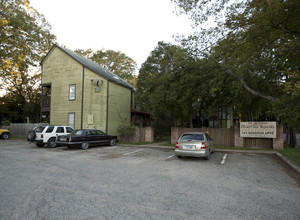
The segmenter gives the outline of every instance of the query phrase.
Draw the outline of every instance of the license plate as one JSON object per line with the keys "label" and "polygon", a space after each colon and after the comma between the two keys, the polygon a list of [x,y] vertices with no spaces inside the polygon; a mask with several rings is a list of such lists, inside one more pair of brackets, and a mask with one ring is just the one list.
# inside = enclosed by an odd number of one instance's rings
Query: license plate
{"label": "license plate", "polygon": [[183,146],[183,149],[190,150],[194,150],[195,148],[195,146],[191,145],[186,145],[188,146]]}
{"label": "license plate", "polygon": [[66,138],[60,138],[60,141],[66,141]]}

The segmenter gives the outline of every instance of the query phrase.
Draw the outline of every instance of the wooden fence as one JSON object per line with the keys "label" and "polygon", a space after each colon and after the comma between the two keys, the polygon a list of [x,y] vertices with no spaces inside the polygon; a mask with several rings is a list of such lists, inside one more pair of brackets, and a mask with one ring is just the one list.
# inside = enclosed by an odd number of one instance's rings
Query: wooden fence
{"label": "wooden fence", "polygon": [[15,136],[23,136],[23,137],[27,136],[27,132],[37,126],[42,125],[46,125],[45,123],[41,124],[43,123],[38,123],[34,124],[30,123],[12,123],[9,128],[12,135]]}
{"label": "wooden fence", "polygon": [[218,146],[234,146],[234,141],[235,129],[233,128],[184,128],[172,127],[171,130],[171,143],[174,145],[182,133],[194,131],[197,132],[205,132],[209,134],[213,139],[214,137],[214,144]]}
{"label": "wooden fence", "polygon": [[185,128],[171,127],[171,143],[174,145],[182,133],[189,132],[205,132],[209,134],[213,139],[214,137],[214,142],[215,146],[227,146],[234,147],[257,148],[281,149],[284,148],[283,126],[277,126],[276,138],[246,138],[240,137],[240,128]]}
{"label": "wooden fence", "polygon": [[269,138],[244,138],[243,147],[250,148],[262,148],[273,149],[273,139]]}

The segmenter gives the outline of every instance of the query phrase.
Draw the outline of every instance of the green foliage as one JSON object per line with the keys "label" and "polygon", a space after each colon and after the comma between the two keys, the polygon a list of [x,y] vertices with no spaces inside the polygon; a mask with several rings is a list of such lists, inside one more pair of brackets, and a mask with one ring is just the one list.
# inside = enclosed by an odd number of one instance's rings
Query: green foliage
{"label": "green foliage", "polygon": [[300,167],[300,148],[286,148],[283,150],[275,150],[277,151],[283,155],[284,156],[291,160],[293,162]]}
{"label": "green foliage", "polygon": [[158,117],[163,112],[168,113],[175,119],[174,124],[178,123],[180,124],[188,122],[192,113],[192,101],[187,103],[189,97],[186,90],[188,85],[185,85],[179,81],[185,80],[186,71],[189,66],[189,63],[194,61],[192,57],[182,48],[178,46],[169,44],[163,42],[159,42],[157,47],[153,50],[147,60],[142,65],[138,78],[137,98],[139,103],[143,103],[146,109],[152,113],[153,117]]}
{"label": "green foliage", "polygon": [[148,58],[141,68],[138,78],[137,97],[138,103],[143,103],[146,109],[152,114],[153,118],[157,118],[161,119],[162,115],[166,116],[170,115],[173,120],[172,125],[185,127],[192,124],[192,118],[194,118],[196,113],[201,115],[214,113],[215,110],[223,106],[232,106],[236,98],[236,93],[238,86],[234,80],[226,75],[222,74],[223,70],[214,62],[208,59],[203,59],[196,58],[186,49],[180,46],[159,42],[157,47],[153,50]]}
{"label": "green foliage", "polygon": [[104,50],[104,49],[96,51],[95,52],[90,49],[86,50],[80,49],[76,49],[75,52],[97,63],[103,67],[104,68],[110,71],[119,76],[130,83],[133,83],[134,79],[134,74],[136,67],[136,62],[132,59],[123,53],[119,51],[109,50]]}
{"label": "green foliage", "polygon": [[39,91],[40,75],[39,71],[34,68],[51,47],[56,37],[50,33],[50,25],[46,22],[44,17],[31,7],[28,0],[0,0],[0,43],[0,87],[6,91],[6,95],[1,97],[0,108],[0,115],[2,119],[5,118],[14,122],[23,122],[27,116],[34,122],[39,121],[40,104]]}
{"label": "green foliage", "polygon": [[117,130],[117,131],[120,136],[125,138],[125,140],[128,140],[131,135],[132,137],[135,133],[135,126],[131,124],[127,124],[124,123],[120,124]]}
{"label": "green foliage", "polygon": [[45,20],[45,18],[29,5],[29,1],[25,0],[24,1],[18,0],[1,0],[0,5],[1,9],[0,14],[0,40],[1,44],[0,57],[0,75],[5,84],[4,88],[11,86],[11,79],[27,72],[29,67],[37,65],[43,55],[49,50],[55,38],[55,36],[50,33],[50,25]]}
{"label": "green foliage", "polygon": [[[296,0],[278,1],[268,1],[254,0],[236,1],[232,5],[226,4],[230,1],[208,1],[202,0],[196,1],[174,0],[178,8],[180,13],[187,13],[195,22],[196,28],[200,28],[197,34],[188,38],[183,41],[190,51],[194,52],[200,57],[206,57],[215,63],[221,69],[220,74],[227,76],[234,80],[237,90],[236,100],[231,99],[242,115],[249,115],[245,118],[251,118],[255,119],[260,118],[264,115],[279,115],[282,121],[293,127],[299,127],[300,123],[299,99],[300,93],[300,40],[300,2]],[[211,17],[215,17],[219,24],[208,29],[201,25],[204,21],[208,21]],[[225,19],[219,19],[226,15]]]}
{"label": "green foliage", "polygon": [[8,120],[5,120],[1,122],[1,125],[6,126],[8,126],[12,123]]}
{"label": "green foliage", "polygon": [[169,125],[164,121],[160,120],[156,120],[152,122],[152,126],[154,130],[154,134],[155,138],[161,138],[165,136],[170,135],[171,131],[170,133],[171,128],[170,125]]}

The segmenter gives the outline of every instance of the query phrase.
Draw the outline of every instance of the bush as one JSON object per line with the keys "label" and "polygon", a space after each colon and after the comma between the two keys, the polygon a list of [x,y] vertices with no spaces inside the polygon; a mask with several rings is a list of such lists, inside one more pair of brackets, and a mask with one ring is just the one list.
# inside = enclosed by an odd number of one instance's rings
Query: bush
{"label": "bush", "polygon": [[10,126],[11,122],[8,120],[4,120],[3,122],[2,120],[2,125],[5,126]]}
{"label": "bush", "polygon": [[117,130],[117,131],[121,137],[124,137],[128,142],[129,137],[134,135],[135,133],[135,126],[131,124],[124,124],[124,123],[120,125],[119,126]]}
{"label": "bush", "polygon": [[161,138],[165,136],[168,136],[170,133],[170,126],[164,122],[162,121],[154,121],[152,125],[153,125],[154,132],[155,138]]}

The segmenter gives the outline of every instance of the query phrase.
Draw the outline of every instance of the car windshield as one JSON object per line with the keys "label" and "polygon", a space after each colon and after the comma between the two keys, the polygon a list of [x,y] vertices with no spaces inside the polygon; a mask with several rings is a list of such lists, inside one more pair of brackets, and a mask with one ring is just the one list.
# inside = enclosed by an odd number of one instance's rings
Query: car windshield
{"label": "car windshield", "polygon": [[84,134],[84,131],[82,130],[75,130],[70,134],[72,135],[79,136]]}
{"label": "car windshield", "polygon": [[204,140],[204,135],[202,134],[183,134],[183,136],[179,139],[182,140]]}
{"label": "car windshield", "polygon": [[43,130],[45,129],[45,126],[39,126],[33,129],[36,133],[40,133],[44,131]]}

